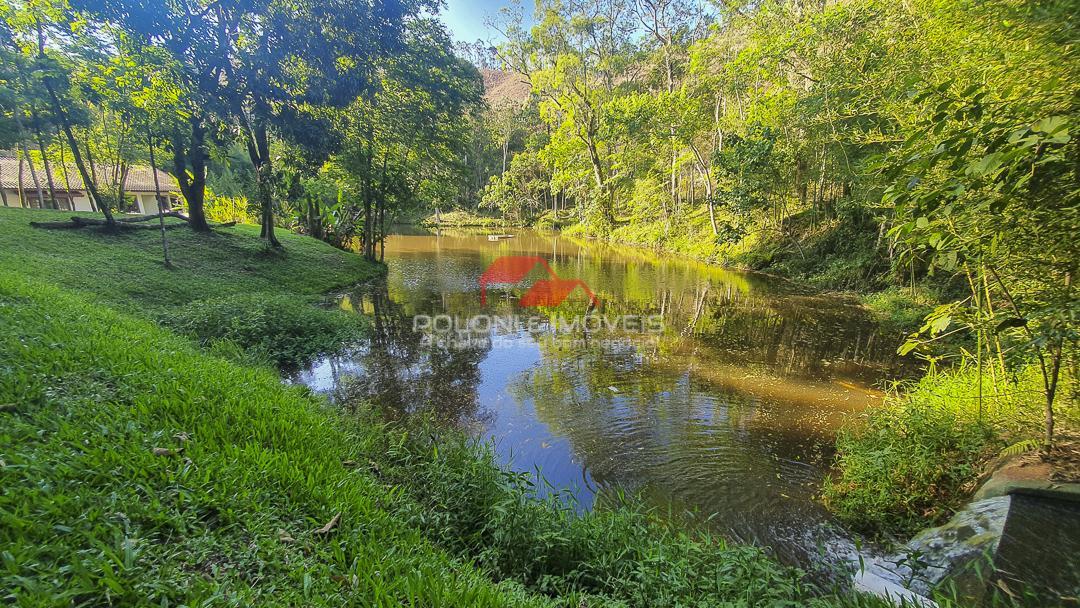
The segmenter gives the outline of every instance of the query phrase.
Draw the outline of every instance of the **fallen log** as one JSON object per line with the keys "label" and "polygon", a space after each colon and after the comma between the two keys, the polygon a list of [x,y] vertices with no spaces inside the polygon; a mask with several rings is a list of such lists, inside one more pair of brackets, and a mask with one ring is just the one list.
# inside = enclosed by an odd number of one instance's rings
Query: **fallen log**
{"label": "fallen log", "polygon": [[[172,217],[188,221],[189,218],[178,212],[171,212],[162,214],[158,214],[134,217],[124,217],[116,218],[115,223],[120,224],[131,224],[150,221],[159,219],[163,217]],[[83,216],[72,216],[71,221],[77,224],[92,225],[108,225],[107,221],[103,219],[82,217]]]}
{"label": "fallen log", "polygon": [[189,221],[189,217],[177,211],[170,211],[160,214],[156,214],[133,217],[124,217],[116,219],[118,222],[127,223],[145,222],[158,219],[161,217],[171,217],[180,219],[184,221]]}
{"label": "fallen log", "polygon": [[[44,229],[76,229],[94,226],[107,226],[108,222],[102,219],[73,216],[70,221],[56,222],[29,222],[32,227]],[[159,215],[143,216],[135,218],[119,218],[114,225],[120,230],[135,229],[150,229],[157,230],[160,226],[144,223],[154,219],[159,219]],[[165,217],[173,217],[187,221],[187,217],[177,212],[165,213]],[[211,228],[236,226],[236,221],[217,224],[210,224]],[[186,224],[176,223],[164,225],[164,229],[172,229],[186,227]]]}
{"label": "fallen log", "polygon": [[70,221],[56,222],[39,222],[31,221],[30,226],[35,228],[50,229],[73,229],[82,228],[83,226]]}

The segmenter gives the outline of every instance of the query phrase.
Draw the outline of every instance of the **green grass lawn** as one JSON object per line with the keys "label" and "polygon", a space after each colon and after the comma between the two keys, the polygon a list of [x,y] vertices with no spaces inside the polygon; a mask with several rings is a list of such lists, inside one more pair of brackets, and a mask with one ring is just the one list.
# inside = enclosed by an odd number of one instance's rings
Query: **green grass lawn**
{"label": "green grass lawn", "polygon": [[[164,268],[160,231],[146,228],[128,229],[113,235],[94,228],[56,230],[31,227],[30,221],[59,221],[73,215],[69,212],[0,208],[0,266],[90,296],[104,305],[168,325],[221,352],[242,352],[244,360],[282,366],[297,365],[363,338],[367,325],[361,317],[314,306],[328,291],[361,283],[384,273],[384,267],[306,236],[281,230],[282,249],[268,248],[258,237],[258,227],[246,225],[216,229],[210,233],[195,233],[181,226],[166,231],[173,267]],[[169,218],[170,225],[182,224],[180,220]],[[227,342],[240,348],[220,348]]]}
{"label": "green grass lawn", "polygon": [[[146,321],[93,304],[86,299],[3,270],[0,281],[0,488],[0,598],[22,606],[187,605],[373,606],[542,606],[547,602],[517,591],[499,589],[479,572],[429,544],[417,529],[404,525],[386,512],[397,491],[347,463],[361,457],[346,420],[330,414],[303,390],[284,386],[272,371],[242,367],[196,350],[190,342]],[[338,516],[336,527],[323,535],[316,531]]]}
{"label": "green grass lawn", "polygon": [[[282,250],[267,249],[258,238],[258,226],[238,225],[200,234],[181,228],[166,231],[174,269],[163,272],[160,232],[152,229],[131,229],[118,234],[103,234],[98,229],[52,230],[31,228],[30,221],[59,221],[71,216],[71,212],[0,208],[0,267],[15,269],[25,276],[39,278],[72,290],[94,294],[107,304],[137,314],[153,314],[194,301],[261,292],[285,293],[302,296],[319,296],[332,289],[354,285],[383,273],[383,267],[311,238],[281,229]],[[169,218],[170,224],[181,221]]]}

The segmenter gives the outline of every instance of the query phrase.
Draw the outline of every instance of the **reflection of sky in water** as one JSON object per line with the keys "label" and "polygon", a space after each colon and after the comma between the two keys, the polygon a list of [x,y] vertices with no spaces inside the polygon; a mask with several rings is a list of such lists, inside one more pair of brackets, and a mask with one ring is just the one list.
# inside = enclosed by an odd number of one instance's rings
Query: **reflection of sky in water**
{"label": "reflection of sky in water", "polygon": [[[795,559],[812,551],[806,536],[818,534],[829,518],[812,499],[831,456],[831,437],[838,425],[879,397],[865,386],[892,369],[893,338],[879,337],[860,310],[848,303],[803,293],[785,283],[698,264],[523,233],[509,242],[490,243],[483,237],[394,237],[387,242],[389,273],[385,291],[363,289],[344,298],[342,305],[383,319],[376,332],[383,340],[354,354],[321,361],[296,378],[316,390],[341,393],[349,378],[375,378],[359,394],[399,404],[403,412],[429,408],[493,441],[497,457],[517,471],[541,473],[555,488],[572,491],[585,509],[600,488],[637,489],[660,505],[697,511],[728,535],[769,544]],[[544,331],[532,336],[523,330],[493,337],[492,345],[468,352],[425,348],[412,331],[412,315],[531,314],[514,306],[511,290],[493,291],[489,310],[479,309],[477,277],[500,254],[546,255],[561,277],[583,277],[603,301],[603,314],[663,314],[667,331],[658,345],[641,349],[613,346],[592,338],[587,347]]]}
{"label": "reflection of sky in water", "polygon": [[549,483],[554,487],[571,491],[581,507],[591,506],[594,484],[566,438],[553,435],[544,422],[540,421],[530,400],[518,401],[511,393],[508,387],[519,377],[541,361],[542,356],[539,347],[528,337],[519,335],[496,338],[493,348],[494,356],[487,357],[480,366],[482,380],[478,393],[479,401],[493,416],[484,434],[492,438],[496,452],[501,462],[510,464],[515,470],[532,472],[538,468]]}

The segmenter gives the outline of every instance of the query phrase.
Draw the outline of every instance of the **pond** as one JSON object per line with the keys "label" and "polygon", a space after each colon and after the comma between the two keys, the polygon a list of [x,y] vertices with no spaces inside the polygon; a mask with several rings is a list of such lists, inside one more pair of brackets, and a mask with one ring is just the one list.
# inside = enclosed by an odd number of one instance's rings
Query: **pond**
{"label": "pond", "polygon": [[423,411],[492,442],[499,459],[514,471],[540,472],[552,487],[572,494],[580,509],[588,509],[598,494],[618,487],[640,492],[649,501],[678,513],[691,512],[728,537],[769,547],[782,558],[805,565],[815,562],[822,547],[847,541],[815,498],[833,457],[832,442],[838,427],[884,397],[877,387],[900,371],[895,349],[901,337],[882,333],[854,300],[817,294],[766,275],[739,272],[637,249],[618,247],[546,233],[515,230],[511,239],[459,232],[395,235],[387,239],[385,257],[390,271],[385,283],[342,294],[335,305],[375,316],[375,332],[370,345],[351,353],[318,361],[293,379],[337,400],[372,399],[397,416]]}

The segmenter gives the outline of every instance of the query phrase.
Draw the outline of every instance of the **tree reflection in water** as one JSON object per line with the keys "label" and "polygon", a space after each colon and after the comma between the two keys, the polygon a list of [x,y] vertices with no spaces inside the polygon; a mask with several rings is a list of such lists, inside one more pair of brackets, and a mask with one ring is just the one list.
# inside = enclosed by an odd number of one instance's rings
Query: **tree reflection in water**
{"label": "tree reflection in water", "polygon": [[[339,304],[374,317],[372,344],[348,356],[323,360],[297,378],[346,406],[369,400],[391,418],[421,412],[495,442],[496,455],[508,466],[527,473],[539,468],[554,487],[572,489],[584,509],[606,488],[637,488],[662,506],[697,510],[724,534],[766,544],[803,565],[813,561],[817,542],[841,541],[813,497],[830,462],[835,429],[882,396],[872,385],[900,374],[895,352],[900,336],[882,335],[856,302],[812,293],[776,279],[552,235],[522,232],[512,239],[489,243],[484,236],[456,233],[391,237],[387,245],[388,281],[345,294]],[[491,262],[503,255],[542,255],[559,276],[583,279],[603,302],[597,313],[606,317],[660,315],[665,326],[659,335],[642,336],[623,329],[556,331],[549,327],[490,332],[464,349],[424,342],[424,333],[413,332],[413,315],[446,315],[463,320],[477,314],[568,316],[586,312],[582,297],[554,309],[522,309],[516,300],[528,285],[489,288],[488,306],[481,307],[477,280]]]}
{"label": "tree reflection in water", "polygon": [[473,430],[483,428],[486,422],[479,407],[477,388],[480,381],[479,363],[488,356],[491,346],[478,341],[462,349],[423,341],[423,334],[413,331],[413,317],[405,313],[402,306],[390,299],[385,280],[356,288],[342,297],[343,307],[368,313],[373,321],[369,344],[349,355],[330,358],[326,362],[333,371],[330,397],[333,402],[353,410],[361,404],[369,404],[377,407],[386,419],[397,419],[404,415],[427,414],[438,422]]}

